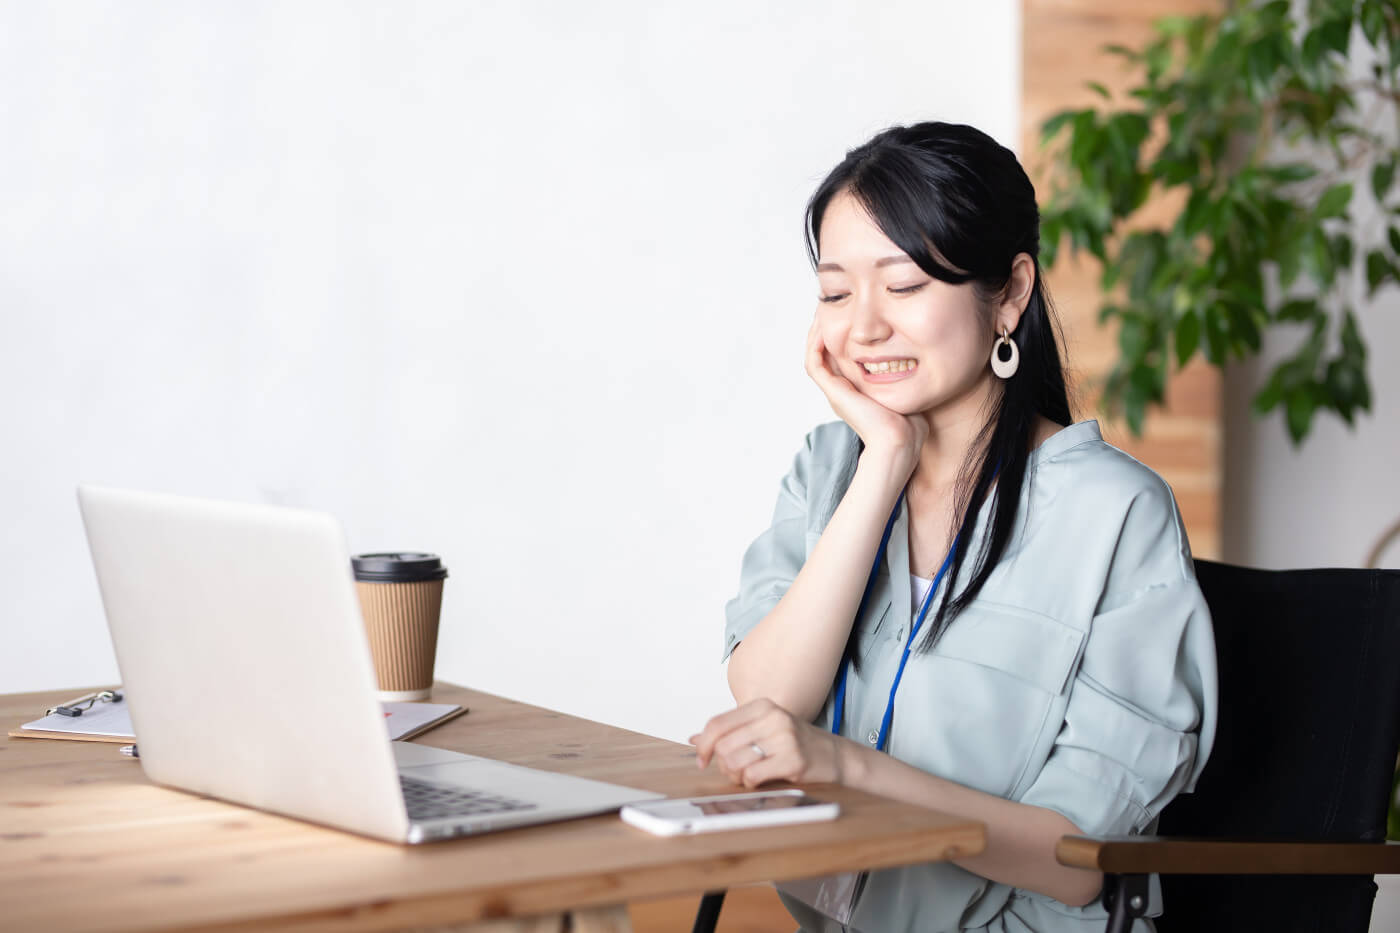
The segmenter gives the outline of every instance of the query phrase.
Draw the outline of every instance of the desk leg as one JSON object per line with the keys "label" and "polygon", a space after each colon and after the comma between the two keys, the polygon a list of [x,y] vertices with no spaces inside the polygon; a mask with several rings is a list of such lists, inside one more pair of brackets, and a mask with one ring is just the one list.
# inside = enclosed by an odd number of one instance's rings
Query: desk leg
{"label": "desk leg", "polygon": [[463,926],[417,928],[402,933],[631,933],[632,929],[626,904],[609,907],[583,908],[564,914],[494,920]]}

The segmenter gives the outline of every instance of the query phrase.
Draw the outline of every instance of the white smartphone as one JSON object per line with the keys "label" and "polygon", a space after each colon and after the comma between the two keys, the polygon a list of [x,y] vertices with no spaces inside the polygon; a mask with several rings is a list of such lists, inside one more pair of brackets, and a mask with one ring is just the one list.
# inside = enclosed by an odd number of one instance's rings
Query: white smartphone
{"label": "white smartphone", "polygon": [[625,822],[656,835],[675,835],[760,827],[835,819],[839,813],[839,804],[817,800],[796,789],[789,789],[703,797],[654,800],[622,806],[620,815]]}

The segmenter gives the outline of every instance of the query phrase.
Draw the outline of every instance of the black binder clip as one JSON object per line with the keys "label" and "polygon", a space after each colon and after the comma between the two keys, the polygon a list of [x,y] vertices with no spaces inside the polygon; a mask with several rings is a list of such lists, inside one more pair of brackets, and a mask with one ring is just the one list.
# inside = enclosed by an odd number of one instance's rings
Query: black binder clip
{"label": "black binder clip", "polygon": [[122,693],[111,690],[104,690],[90,693],[55,707],[48,709],[46,715],[58,714],[69,717],[78,717],[95,704],[101,702],[118,702],[123,699]]}

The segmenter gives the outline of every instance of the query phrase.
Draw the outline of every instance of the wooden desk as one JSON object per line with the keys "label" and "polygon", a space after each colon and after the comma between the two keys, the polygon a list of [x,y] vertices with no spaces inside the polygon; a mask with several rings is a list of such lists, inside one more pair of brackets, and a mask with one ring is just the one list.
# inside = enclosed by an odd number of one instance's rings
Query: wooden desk
{"label": "wooden desk", "polygon": [[[113,744],[12,738],[0,745],[0,931],[113,931],[196,930],[381,931],[477,924],[488,930],[628,929],[625,902],[854,869],[887,867],[977,854],[986,844],[983,824],[836,786],[813,785],[814,796],[839,801],[844,813],[835,822],[670,839],[649,836],[608,815],[412,847],[385,843],[154,785]],[[675,795],[734,791],[715,771],[697,772],[690,747],[439,682],[431,699],[462,704],[471,712],[420,737],[427,744]],[[64,691],[0,696],[0,722],[10,729],[75,693]]]}

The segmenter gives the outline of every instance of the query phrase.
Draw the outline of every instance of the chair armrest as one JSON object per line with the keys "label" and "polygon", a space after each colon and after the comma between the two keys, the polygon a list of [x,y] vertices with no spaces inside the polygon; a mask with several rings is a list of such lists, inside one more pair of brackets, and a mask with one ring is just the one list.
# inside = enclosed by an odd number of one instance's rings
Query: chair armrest
{"label": "chair armrest", "polygon": [[1056,859],[1061,865],[1092,869],[1114,874],[1400,874],[1400,843],[1354,843],[1277,840],[1237,840],[1147,836],[1111,836],[1105,837],[1063,836],[1056,845]]}

